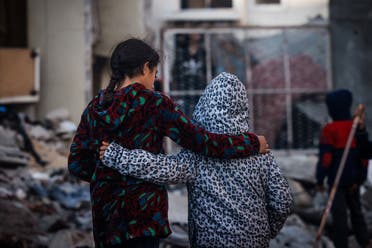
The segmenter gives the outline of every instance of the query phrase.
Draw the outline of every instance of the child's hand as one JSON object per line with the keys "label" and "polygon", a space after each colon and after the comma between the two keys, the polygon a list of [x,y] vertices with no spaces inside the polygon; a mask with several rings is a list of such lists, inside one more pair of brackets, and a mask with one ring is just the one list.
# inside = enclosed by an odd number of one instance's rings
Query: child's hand
{"label": "child's hand", "polygon": [[104,141],[102,141],[102,144],[100,148],[100,153],[99,151],[100,155],[100,159],[102,160],[104,156],[104,154],[109,145],[109,143]]}
{"label": "child's hand", "polygon": [[359,116],[359,120],[358,125],[359,129],[365,129],[365,116],[366,118],[365,109],[365,105],[363,104],[359,104],[354,113],[354,117],[357,116]]}
{"label": "child's hand", "polygon": [[265,136],[261,136],[259,135],[257,136],[259,141],[260,145],[259,153],[268,153],[270,150],[269,146],[266,140]]}

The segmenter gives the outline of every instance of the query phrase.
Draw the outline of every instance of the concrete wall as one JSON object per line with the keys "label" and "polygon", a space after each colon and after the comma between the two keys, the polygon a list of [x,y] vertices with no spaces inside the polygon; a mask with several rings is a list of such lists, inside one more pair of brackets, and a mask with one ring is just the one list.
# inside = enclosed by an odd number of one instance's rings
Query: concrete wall
{"label": "concrete wall", "polygon": [[[72,120],[77,123],[84,108],[90,99],[90,75],[89,54],[91,43],[86,20],[87,0],[28,0],[28,43],[30,48],[39,48],[41,53],[41,83],[40,102],[36,105],[37,118],[43,119],[48,112],[58,108],[65,108],[70,112]],[[109,56],[112,47],[119,41],[132,36],[146,39],[144,24],[143,1],[98,0],[98,19],[100,31],[100,37],[93,52],[98,55]]]}
{"label": "concrete wall", "polygon": [[366,0],[356,1],[358,2],[343,0],[333,0],[330,6],[330,18],[332,49],[333,73],[334,88],[347,88],[353,92],[354,100],[354,108],[357,103],[362,103],[366,104],[367,120],[367,127],[370,132],[372,131],[372,19],[370,15],[372,8],[370,1]]}
{"label": "concrete wall", "polygon": [[[281,0],[281,4],[277,5],[257,5],[255,0],[233,0],[233,13],[235,11],[240,20],[239,22],[241,25],[264,26],[302,25],[308,23],[310,18],[311,19],[317,16],[322,16],[326,21],[328,18],[328,0]],[[176,19],[178,15],[180,19],[186,18],[185,13],[181,13],[179,1],[171,1],[165,5],[163,3],[164,0],[153,0],[152,3],[153,9],[152,14],[155,21],[154,25],[159,26],[158,23],[169,19]],[[194,15],[200,14],[201,10],[194,10]],[[202,13],[204,16],[209,14],[207,12]],[[189,10],[186,12],[190,12],[193,10]]]}
{"label": "concrete wall", "polygon": [[113,47],[120,41],[129,37],[146,38],[145,30],[143,21],[146,17],[144,14],[143,0],[128,1],[118,0],[98,0],[100,31],[101,34],[98,42],[94,48],[94,53],[98,55],[107,56],[109,55]]}
{"label": "concrete wall", "polygon": [[271,6],[267,5],[259,5],[255,4],[255,0],[248,0],[247,16],[246,19],[247,20],[246,24],[256,26],[269,26],[302,25],[308,23],[310,19],[319,16],[326,20],[328,19],[328,0],[281,0],[281,4],[276,6],[274,5]]}
{"label": "concrete wall", "polygon": [[28,0],[28,43],[30,48],[39,48],[41,53],[41,80],[40,101],[37,105],[37,117],[42,120],[49,111],[59,108],[65,108],[70,112],[72,120],[76,122],[80,119],[81,113],[86,104],[85,93],[85,55],[86,43],[84,33],[84,0]]}

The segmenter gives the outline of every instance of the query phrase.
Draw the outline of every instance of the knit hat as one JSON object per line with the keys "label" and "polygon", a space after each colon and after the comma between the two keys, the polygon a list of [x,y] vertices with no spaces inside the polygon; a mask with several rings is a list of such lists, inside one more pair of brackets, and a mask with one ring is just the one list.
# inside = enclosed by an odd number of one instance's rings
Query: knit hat
{"label": "knit hat", "polygon": [[332,119],[335,120],[350,120],[351,118],[351,107],[353,99],[352,98],[352,94],[349,90],[345,89],[338,89],[327,93],[326,98],[326,103],[328,108],[328,112]]}

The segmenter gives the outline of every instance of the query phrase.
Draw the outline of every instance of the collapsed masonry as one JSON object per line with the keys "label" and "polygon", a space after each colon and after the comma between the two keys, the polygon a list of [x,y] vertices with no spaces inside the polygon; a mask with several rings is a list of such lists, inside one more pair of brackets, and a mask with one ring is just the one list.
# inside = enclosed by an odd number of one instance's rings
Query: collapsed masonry
{"label": "collapsed masonry", "polygon": [[[5,114],[4,108],[0,110],[0,220],[0,247],[94,247],[92,233],[92,224],[90,207],[89,185],[70,176],[67,170],[67,160],[69,145],[76,129],[75,125],[70,121],[68,112],[62,109],[54,111],[47,115],[44,121],[38,122],[28,120],[27,116],[17,113]],[[288,219],[285,225],[277,237],[271,241],[270,246],[274,248],[285,247],[313,247],[316,231],[320,221],[322,210],[325,204],[326,196],[314,194],[314,175],[316,160],[316,155],[284,155],[276,154],[283,173],[288,179],[294,195],[295,203],[295,212]],[[161,243],[162,247],[188,247],[187,222],[187,194],[185,186],[173,185],[169,187],[170,210],[169,217],[172,224],[173,234]],[[372,230],[372,185],[368,183],[364,186],[362,199],[369,230]],[[330,248],[334,246],[327,236],[331,227],[331,218],[327,223],[322,242],[322,247]],[[350,247],[357,247],[355,239],[351,234],[350,239]]]}

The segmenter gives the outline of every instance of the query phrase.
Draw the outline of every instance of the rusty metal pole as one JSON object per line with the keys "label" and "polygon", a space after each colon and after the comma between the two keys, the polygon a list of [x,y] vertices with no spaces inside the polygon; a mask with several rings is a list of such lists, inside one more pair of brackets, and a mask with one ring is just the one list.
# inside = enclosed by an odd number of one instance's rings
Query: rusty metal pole
{"label": "rusty metal pole", "polygon": [[334,183],[330,192],[329,199],[328,199],[326,207],[322,217],[320,225],[317,232],[316,239],[314,244],[314,248],[318,248],[318,243],[322,235],[323,230],[326,222],[326,220],[330,212],[337,189],[342,173],[344,169],[347,157],[353,140],[356,129],[357,128],[360,117],[358,115],[354,118],[351,130],[349,134],[348,138],[339,166]]}

